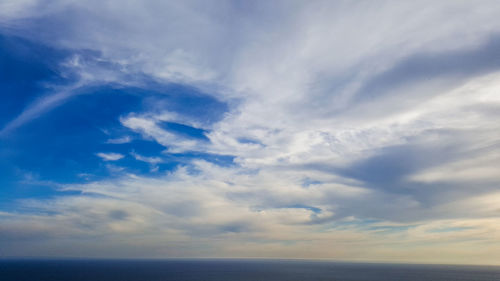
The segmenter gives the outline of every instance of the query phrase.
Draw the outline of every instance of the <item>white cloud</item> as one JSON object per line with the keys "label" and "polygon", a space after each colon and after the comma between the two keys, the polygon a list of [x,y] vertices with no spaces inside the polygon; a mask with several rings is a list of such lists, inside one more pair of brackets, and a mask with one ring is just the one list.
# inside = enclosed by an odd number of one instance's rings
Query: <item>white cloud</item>
{"label": "white cloud", "polygon": [[[495,43],[500,33],[498,1],[463,2],[451,1],[398,2],[394,1],[371,2],[291,1],[256,2],[244,9],[229,1],[140,2],[124,1],[54,1],[53,8],[45,10],[39,17],[46,20],[59,19],[69,28],[53,34],[23,35],[63,48],[97,50],[102,60],[115,65],[116,69],[103,67],[74,57],[65,65],[80,74],[82,83],[119,83],[141,85],[141,81],[130,81],[127,75],[146,74],[162,84],[172,82],[190,84],[231,106],[223,119],[204,127],[209,143],[178,136],[159,126],[159,121],[175,122],[201,128],[200,122],[173,112],[137,112],[120,118],[123,126],[166,147],[169,154],[191,151],[235,156],[236,165],[224,168],[202,161],[188,163],[197,173],[189,173],[185,166],[167,176],[153,179],[125,176],[115,181],[105,181],[66,188],[110,197],[105,200],[89,197],[59,198],[40,207],[58,211],[64,235],[102,233],[111,236],[127,233],[124,242],[138,234],[149,245],[178,243],[179,248],[159,250],[158,255],[256,255],[300,256],[301,250],[308,249],[307,257],[329,257],[332,252],[354,260],[361,257],[421,260],[433,249],[417,247],[421,241],[438,243],[441,238],[453,241],[438,247],[442,253],[434,261],[457,261],[457,256],[473,249],[474,237],[497,243],[498,237],[487,235],[496,233],[494,200],[486,200],[498,187],[499,102],[499,66],[491,62],[499,55]],[[411,230],[388,234],[385,238],[364,229],[349,227],[340,230],[331,225],[349,218],[359,221],[377,220],[385,224],[419,225]],[[1,131],[19,126],[42,113],[67,95],[57,94],[30,107]],[[384,169],[385,161],[369,165],[395,147],[411,147],[418,151],[433,151],[424,155],[404,155],[397,164]],[[37,17],[36,5],[16,6],[11,2],[2,12],[6,20]],[[475,230],[428,233],[448,223],[461,228],[462,222]],[[380,183],[372,179],[382,172],[401,174],[397,181]],[[107,215],[116,210],[130,210],[124,220],[112,221]],[[135,158],[155,166],[162,161],[160,157],[146,157],[133,153]],[[106,161],[120,160],[124,155],[113,153],[97,153]],[[84,210],[95,203],[95,213],[75,212],[68,205]],[[112,144],[131,142],[129,137],[107,140]],[[478,260],[487,261],[487,251],[480,246]],[[215,246],[213,251],[195,252],[209,244]],[[22,35],[29,25],[15,28]],[[194,236],[197,244],[191,248],[184,243],[191,243]],[[320,208],[318,214],[306,207]],[[499,262],[500,256],[496,255],[490,259]],[[306,178],[315,184],[304,185]],[[283,245],[292,241],[297,246]]]}
{"label": "white cloud", "polygon": [[131,152],[131,154],[136,160],[146,162],[153,165],[163,162],[163,160],[159,157],[148,157],[140,155],[134,152]]}
{"label": "white cloud", "polygon": [[[422,221],[410,223],[396,223],[386,220],[366,221],[358,216],[332,220],[337,210],[350,207],[357,209],[365,207],[376,215],[381,210],[370,205],[392,203],[386,214],[403,209],[416,209],[403,201],[400,206],[389,196],[355,186],[332,184],[315,184],[304,188],[300,184],[301,175],[294,172],[245,174],[240,170],[219,167],[205,162],[197,162],[198,173],[194,175],[181,168],[161,178],[132,176],[80,185],[66,185],[61,189],[82,191],[82,195],[61,197],[43,201],[25,200],[23,205],[28,212],[23,214],[0,213],[3,222],[0,231],[4,242],[1,247],[7,252],[32,253],[32,249],[38,249],[50,256],[64,256],[119,257],[125,253],[130,257],[200,256],[253,257],[312,257],[339,258],[353,260],[404,261],[423,262],[430,249],[426,245],[431,245],[440,252],[427,262],[465,262],[457,253],[474,252],[477,256],[468,263],[492,262],[497,257],[480,250],[486,245],[494,249],[499,224],[496,218],[480,218],[494,211],[497,194],[478,197],[471,201],[465,200],[432,212],[438,214],[464,207],[471,211],[467,218],[436,219],[431,217]],[[59,248],[55,243],[72,243],[73,247]],[[315,213],[306,207],[321,208],[321,213]],[[132,247],[141,240],[141,248]],[[207,243],[211,245],[210,250],[205,251]],[[94,239],[92,243],[84,242],[90,238]],[[15,231],[16,236],[9,234]]]}
{"label": "white cloud", "polygon": [[166,147],[169,152],[176,153],[187,151],[196,151],[202,149],[199,141],[188,139],[161,128],[156,122],[162,119],[158,119],[154,116],[136,116],[132,115],[121,119],[121,123],[126,127],[143,135],[144,138],[151,139]]}
{"label": "white cloud", "polygon": [[105,161],[116,161],[121,159],[125,157],[123,154],[117,153],[107,153],[102,152],[95,154]]}
{"label": "white cloud", "polygon": [[62,103],[71,97],[77,94],[77,87],[71,87],[68,89],[64,89],[53,94],[42,97],[38,99],[27,107],[22,113],[11,121],[6,124],[0,131],[0,137],[4,136],[13,130],[36,118],[45,113],[51,109]]}

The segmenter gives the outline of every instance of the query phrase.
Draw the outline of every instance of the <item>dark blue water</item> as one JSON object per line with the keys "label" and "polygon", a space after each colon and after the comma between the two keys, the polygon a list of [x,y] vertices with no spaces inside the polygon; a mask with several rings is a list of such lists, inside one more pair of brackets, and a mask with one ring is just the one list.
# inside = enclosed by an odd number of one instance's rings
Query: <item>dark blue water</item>
{"label": "dark blue water", "polygon": [[332,280],[346,281],[350,280],[377,281],[381,280],[390,281],[423,281],[454,281],[458,280],[483,281],[500,280],[500,267],[424,265],[374,264],[323,262],[317,261],[263,260],[143,260],[139,261],[123,260],[68,260],[62,261],[48,260],[44,261],[36,260],[2,260],[0,264],[0,281],[60,281],[67,280],[78,281],[82,280],[97,281],[231,281],[315,281]]}

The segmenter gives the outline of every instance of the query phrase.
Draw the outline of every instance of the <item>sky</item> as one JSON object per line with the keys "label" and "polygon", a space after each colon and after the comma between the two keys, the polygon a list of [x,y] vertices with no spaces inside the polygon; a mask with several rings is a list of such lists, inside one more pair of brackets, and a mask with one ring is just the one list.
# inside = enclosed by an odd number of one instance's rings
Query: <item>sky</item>
{"label": "sky", "polygon": [[0,0],[0,257],[181,258],[297,258],[384,262],[500,264],[500,26],[498,1],[259,1],[195,0],[191,1],[73,0]]}

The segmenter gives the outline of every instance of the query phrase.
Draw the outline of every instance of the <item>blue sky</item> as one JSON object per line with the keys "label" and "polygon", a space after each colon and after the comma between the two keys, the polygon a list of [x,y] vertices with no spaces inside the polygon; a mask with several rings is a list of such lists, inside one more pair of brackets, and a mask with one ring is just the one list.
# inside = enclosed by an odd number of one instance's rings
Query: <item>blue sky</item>
{"label": "blue sky", "polygon": [[293,1],[85,1],[6,1],[0,5],[0,257],[107,257],[111,258],[246,257],[328,258],[337,260],[500,264],[499,211],[500,185],[500,23],[497,18],[500,7],[495,1],[464,2],[448,1],[435,2]]}
{"label": "blue sky", "polygon": [[[171,170],[195,157],[224,165],[232,164],[231,155],[217,155],[194,151],[180,151],[176,153],[161,153],[169,147],[120,124],[120,118],[126,115],[161,110],[171,111],[208,125],[220,119],[227,110],[226,104],[190,86],[173,83],[164,85],[151,81],[144,82],[147,86],[123,86],[116,83],[99,83],[79,86],[59,101],[42,109],[25,120],[22,114],[44,103],[43,99],[50,99],[53,88],[71,86],[79,76],[71,70],[61,69],[61,64],[71,56],[85,56],[88,52],[55,49],[12,36],[2,38],[3,71],[2,76],[2,86],[5,91],[2,124],[2,170],[9,171],[2,178],[4,185],[2,203],[10,203],[13,198],[34,196],[57,195],[57,190],[49,184],[40,184],[46,181],[62,183],[82,182],[116,176],[116,169],[133,173],[153,175]],[[207,130],[173,121],[157,121],[157,127],[183,139],[191,139],[204,143],[210,141],[206,136]],[[144,161],[147,157],[158,159],[153,165]],[[97,58],[90,56],[91,63]]]}

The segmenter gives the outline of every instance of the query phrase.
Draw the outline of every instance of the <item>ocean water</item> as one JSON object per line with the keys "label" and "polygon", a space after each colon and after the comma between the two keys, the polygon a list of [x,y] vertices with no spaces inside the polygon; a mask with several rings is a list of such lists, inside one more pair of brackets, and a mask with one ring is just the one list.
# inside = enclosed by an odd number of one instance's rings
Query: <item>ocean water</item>
{"label": "ocean water", "polygon": [[101,281],[227,281],[338,281],[428,281],[487,281],[500,280],[500,267],[474,266],[422,265],[346,263],[316,261],[278,260],[63,260],[0,260],[0,281],[7,281]]}

